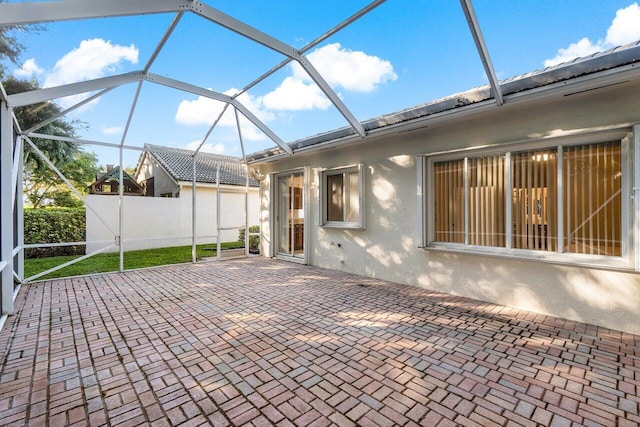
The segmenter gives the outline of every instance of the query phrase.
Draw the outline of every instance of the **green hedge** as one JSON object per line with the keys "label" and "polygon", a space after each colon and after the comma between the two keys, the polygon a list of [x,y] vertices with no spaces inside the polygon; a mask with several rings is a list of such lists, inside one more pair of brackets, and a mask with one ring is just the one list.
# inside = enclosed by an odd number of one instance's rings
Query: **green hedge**
{"label": "green hedge", "polygon": [[[260,236],[249,236],[249,246],[250,250],[254,250],[255,251],[259,250]],[[259,233],[261,228],[257,225],[249,226],[249,233]],[[239,236],[238,241],[244,243],[245,237],[245,229],[243,228],[239,230]]]}
{"label": "green hedge", "polygon": [[[39,208],[35,209],[24,208],[24,238],[25,244],[34,243],[59,243],[85,241],[86,231],[86,225],[85,208]],[[85,253],[85,245],[73,246],[46,248],[34,248],[25,250],[25,258],[39,258],[66,255],[76,255]]]}

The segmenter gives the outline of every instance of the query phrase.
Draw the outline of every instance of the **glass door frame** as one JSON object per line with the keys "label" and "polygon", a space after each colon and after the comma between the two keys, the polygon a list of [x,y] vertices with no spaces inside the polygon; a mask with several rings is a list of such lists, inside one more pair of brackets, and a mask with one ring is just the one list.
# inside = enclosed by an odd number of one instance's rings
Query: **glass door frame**
{"label": "glass door frame", "polygon": [[[304,264],[308,264],[309,206],[309,199],[308,168],[304,167],[278,172],[271,175],[271,209],[271,233],[272,237],[271,252],[274,257],[285,260]],[[291,247],[288,252],[284,252],[280,251],[281,244],[281,227],[287,215],[282,215],[281,209],[282,197],[280,186],[280,179],[288,177],[292,178],[295,176],[301,176],[303,181],[302,190],[302,227],[303,229],[302,254],[296,254],[294,237],[295,231],[294,227],[289,227],[291,231],[290,241]],[[290,197],[289,209],[292,209],[293,198]],[[288,186],[289,190],[294,187]]]}

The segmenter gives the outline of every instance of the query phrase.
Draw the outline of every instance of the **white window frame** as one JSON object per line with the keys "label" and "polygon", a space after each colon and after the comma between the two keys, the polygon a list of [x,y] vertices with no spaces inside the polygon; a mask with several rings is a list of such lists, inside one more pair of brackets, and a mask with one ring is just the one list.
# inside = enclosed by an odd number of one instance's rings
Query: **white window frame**
{"label": "white window frame", "polygon": [[[639,235],[640,220],[634,213],[634,182],[640,181],[640,126],[636,126],[632,129],[628,127],[567,136],[554,137],[538,140],[499,144],[477,148],[455,150],[418,156],[418,170],[417,177],[419,222],[418,227],[418,246],[427,251],[438,251],[523,259],[547,262],[557,264],[590,266],[598,268],[630,270],[640,270],[640,255],[635,248],[640,246],[634,243],[634,237]],[[510,233],[506,235],[507,247],[476,246],[462,243],[434,242],[434,190],[433,185],[434,163],[480,156],[495,155],[499,154],[506,155],[509,166],[505,168],[505,190],[509,195],[511,190],[510,167],[509,154],[525,151],[594,144],[609,141],[621,141],[621,164],[622,170],[621,193],[621,256],[609,256],[569,253],[563,253],[560,245],[557,251],[542,251],[511,248]],[[558,188],[558,217],[561,217],[563,207],[563,190]],[[511,222],[511,203],[506,203],[506,221]],[[562,162],[558,161],[558,179],[561,180]],[[561,220],[558,235],[562,235]]]}
{"label": "white window frame", "polygon": [[[319,211],[320,215],[319,222],[321,227],[332,228],[354,229],[365,230],[365,194],[364,196],[365,169],[363,164],[347,166],[321,170],[319,174]],[[327,200],[328,192],[327,177],[335,175],[341,175],[353,173],[357,171],[358,177],[358,220],[349,222],[343,221],[329,221],[327,213],[328,205]],[[343,191],[343,197],[347,197],[347,191]],[[343,183],[348,182],[348,180],[343,180]]]}

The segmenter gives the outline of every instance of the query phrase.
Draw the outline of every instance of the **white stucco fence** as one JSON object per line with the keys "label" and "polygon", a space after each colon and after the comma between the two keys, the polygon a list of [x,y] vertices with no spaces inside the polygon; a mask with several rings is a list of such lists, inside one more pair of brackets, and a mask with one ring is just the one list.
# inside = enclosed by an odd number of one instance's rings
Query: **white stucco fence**
{"label": "white stucco fence", "polygon": [[[182,187],[179,198],[138,197],[132,196],[124,196],[123,223],[122,239],[125,251],[188,245],[192,243],[192,202],[191,189]],[[102,195],[87,195],[86,200],[86,226],[87,254],[114,243],[119,231],[119,200],[118,196]],[[196,208],[196,235],[198,244],[216,243],[217,228],[216,215],[216,188],[198,188]],[[244,227],[245,198],[243,193],[221,193],[221,227]],[[249,192],[249,225],[258,225],[258,198],[257,189]],[[238,241],[238,230],[221,230],[221,242]],[[99,212],[100,218],[93,211]],[[112,251],[119,251],[116,246]]]}

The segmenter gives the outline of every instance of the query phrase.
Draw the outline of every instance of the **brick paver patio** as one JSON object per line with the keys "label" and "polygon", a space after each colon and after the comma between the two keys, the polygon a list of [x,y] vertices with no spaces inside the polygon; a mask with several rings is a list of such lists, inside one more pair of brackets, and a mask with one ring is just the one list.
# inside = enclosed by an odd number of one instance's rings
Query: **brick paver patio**
{"label": "brick paver patio", "polygon": [[569,321],[343,273],[260,258],[178,266],[24,285],[17,302],[18,314],[9,318],[0,334],[0,424],[15,425],[255,425],[303,426],[394,425],[581,425],[628,426],[640,424],[640,337]]}

